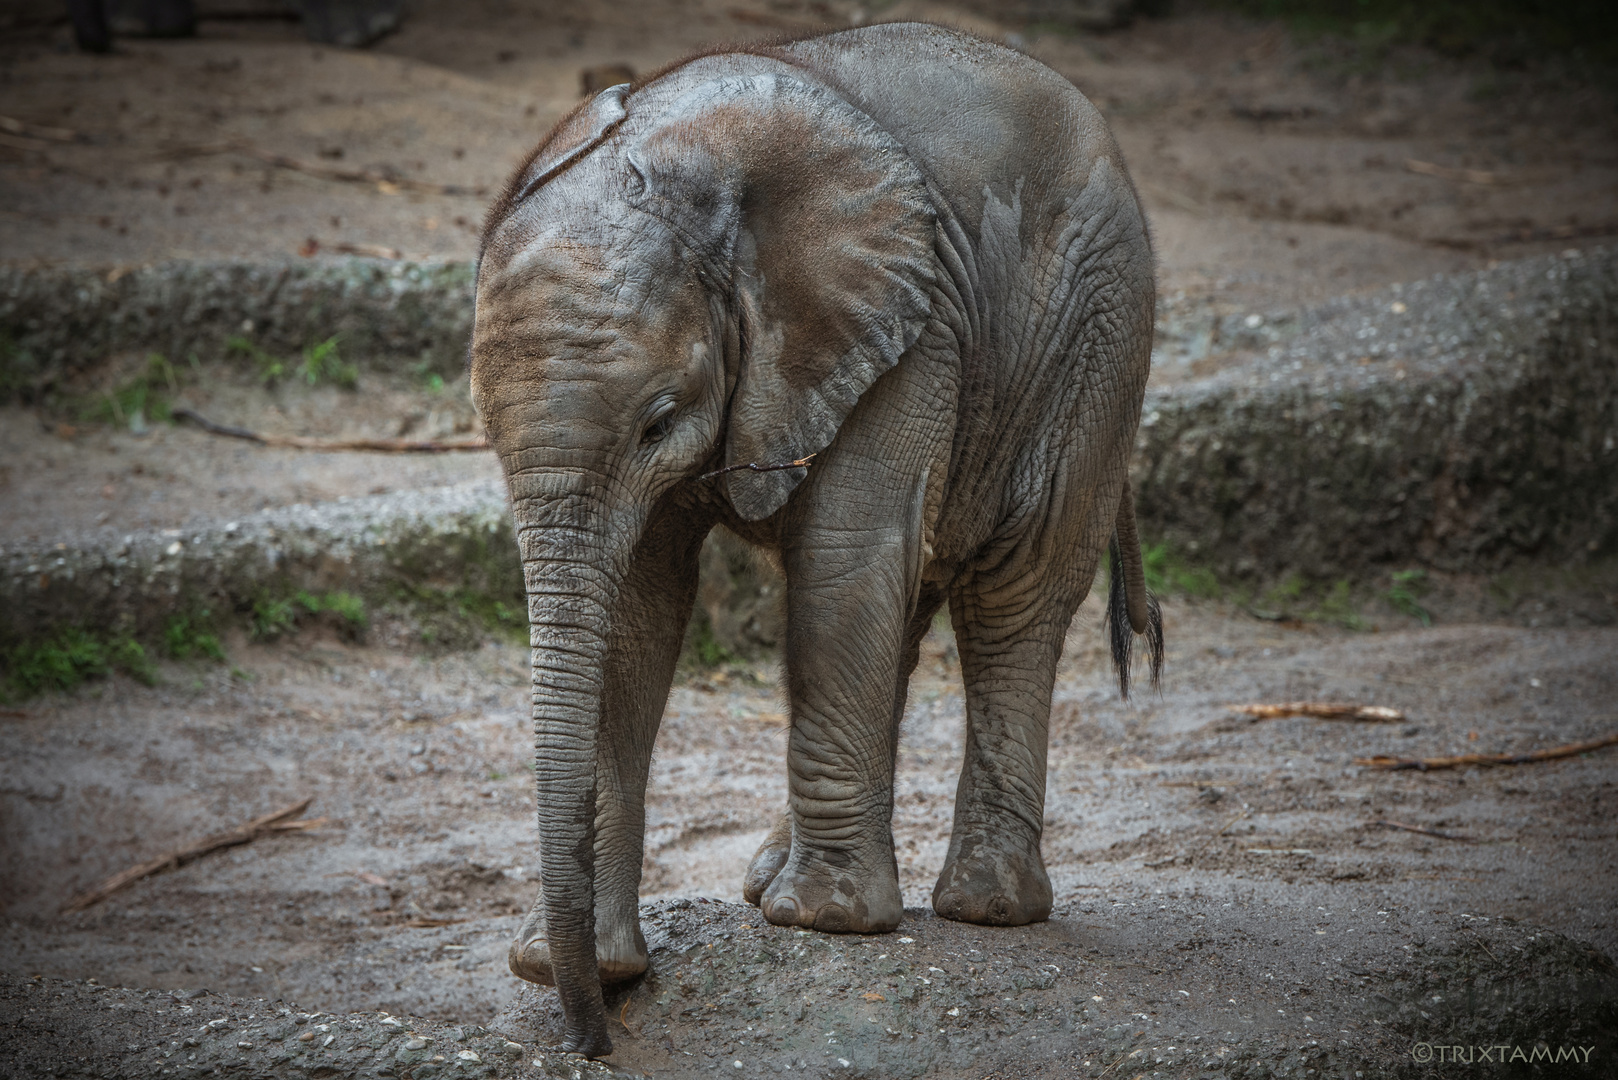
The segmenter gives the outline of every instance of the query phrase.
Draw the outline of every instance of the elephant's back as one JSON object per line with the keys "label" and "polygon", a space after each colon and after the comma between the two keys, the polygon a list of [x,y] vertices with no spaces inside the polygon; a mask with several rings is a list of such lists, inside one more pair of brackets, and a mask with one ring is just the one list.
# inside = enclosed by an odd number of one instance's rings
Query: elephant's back
{"label": "elephant's back", "polygon": [[1063,205],[1088,186],[1095,161],[1106,157],[1124,188],[1114,193],[1134,202],[1117,148],[1099,112],[1070,82],[1040,62],[1006,47],[940,26],[920,22],[871,25],[781,46],[776,56],[811,72],[901,141],[944,195],[963,224],[976,235],[987,195],[1031,209],[1045,204]]}

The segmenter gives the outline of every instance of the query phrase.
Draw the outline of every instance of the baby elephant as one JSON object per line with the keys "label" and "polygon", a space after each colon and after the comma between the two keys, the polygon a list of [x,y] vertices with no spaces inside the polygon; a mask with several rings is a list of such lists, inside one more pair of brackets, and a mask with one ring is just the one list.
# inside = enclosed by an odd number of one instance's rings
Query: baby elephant
{"label": "baby elephant", "polygon": [[786,580],[785,688],[790,700],[789,811],[747,870],[745,892],[772,924],[864,933],[893,930],[903,915],[891,830],[897,731],[922,636],[947,601],[963,667],[968,721],[951,845],[932,898],[939,915],[981,924],[1016,925],[1047,918],[1053,897],[1040,852],[1049,705],[1064,634],[1113,541],[1112,647],[1126,694],[1131,633],[1149,633],[1154,675],[1161,656],[1160,624],[1144,588],[1126,473],[1148,374],[1154,307],[1153,264],[1146,227],[1117,148],[1094,107],[1060,76],[1020,53],[932,25],[888,23],[797,42],[702,55],[637,84],[609,87],[561,122],[520,169],[489,214],[478,271],[471,390],[507,476],[528,595],[543,895],[511,950],[515,973],[560,988],[569,1051],[610,1053],[600,985],[643,973],[649,961],[637,918],[646,784],[652,748],[697,587],[699,546],[716,523],[778,554]]}

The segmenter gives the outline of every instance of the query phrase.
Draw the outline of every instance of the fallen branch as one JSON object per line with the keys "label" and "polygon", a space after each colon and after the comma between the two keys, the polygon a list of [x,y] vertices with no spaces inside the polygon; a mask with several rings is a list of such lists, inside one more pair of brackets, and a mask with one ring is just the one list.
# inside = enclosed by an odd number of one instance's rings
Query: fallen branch
{"label": "fallen branch", "polygon": [[778,464],[762,465],[755,463],[747,463],[728,466],[700,475],[697,480],[706,480],[729,473],[743,470],[757,472],[766,472],[783,470],[793,468],[807,468],[816,454],[812,453],[793,461]]}
{"label": "fallen branch", "polygon": [[67,914],[83,910],[147,877],[168,869],[177,868],[219,849],[245,844],[271,832],[301,831],[318,827],[328,822],[326,818],[296,820],[313,801],[312,797],[252,820],[230,831],[212,835],[194,844],[139,864],[109,878],[97,886],[75,897],[62,907],[61,914]]}
{"label": "fallen branch", "polygon": [[1411,770],[1426,771],[1471,766],[1509,766],[1570,757],[1613,745],[1618,744],[1618,732],[1594,740],[1517,754],[1470,754],[1445,757],[1423,758],[1400,758],[1383,755],[1354,759],[1355,764],[1382,770]]}
{"label": "fallen branch", "polygon": [[1321,719],[1382,723],[1401,722],[1406,718],[1401,711],[1387,707],[1362,705],[1352,703],[1306,702],[1273,704],[1229,705],[1227,709],[1249,715],[1254,721],[1299,716]]}
{"label": "fallen branch", "polygon": [[176,419],[189,421],[211,434],[254,442],[262,445],[320,451],[365,451],[399,453],[436,453],[486,450],[490,445],[485,437],[479,436],[464,440],[444,441],[389,438],[327,439],[267,434],[213,422],[190,409],[181,407],[172,410],[170,415]]}
{"label": "fallen branch", "polygon": [[1380,819],[1372,822],[1371,826],[1396,830],[1400,830],[1447,840],[1463,842],[1473,842],[1471,837],[1385,819]]}

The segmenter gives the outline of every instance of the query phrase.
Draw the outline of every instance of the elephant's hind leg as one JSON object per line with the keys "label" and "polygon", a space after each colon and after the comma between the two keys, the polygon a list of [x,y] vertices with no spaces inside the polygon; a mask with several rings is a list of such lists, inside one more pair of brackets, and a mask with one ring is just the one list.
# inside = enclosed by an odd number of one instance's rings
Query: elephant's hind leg
{"label": "elephant's hind leg", "polygon": [[1055,668],[1072,611],[1065,597],[1042,596],[1038,584],[1014,592],[982,590],[970,575],[952,593],[951,604],[965,688],[968,722],[950,848],[933,893],[934,910],[942,917],[985,925],[1021,925],[1046,919],[1052,906],[1052,890],[1040,852],[1045,790],[1048,722]]}

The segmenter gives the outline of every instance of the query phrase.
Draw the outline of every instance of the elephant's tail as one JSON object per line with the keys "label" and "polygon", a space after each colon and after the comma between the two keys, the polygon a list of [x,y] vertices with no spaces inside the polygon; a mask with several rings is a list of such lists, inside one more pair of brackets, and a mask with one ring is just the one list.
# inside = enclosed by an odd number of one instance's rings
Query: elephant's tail
{"label": "elephant's tail", "polygon": [[1146,588],[1143,563],[1135,522],[1132,495],[1126,478],[1110,546],[1108,618],[1111,650],[1122,697],[1127,700],[1129,695],[1131,662],[1135,634],[1144,635],[1148,652],[1151,685],[1155,689],[1159,686],[1164,656],[1164,641],[1160,606],[1155,596]]}

